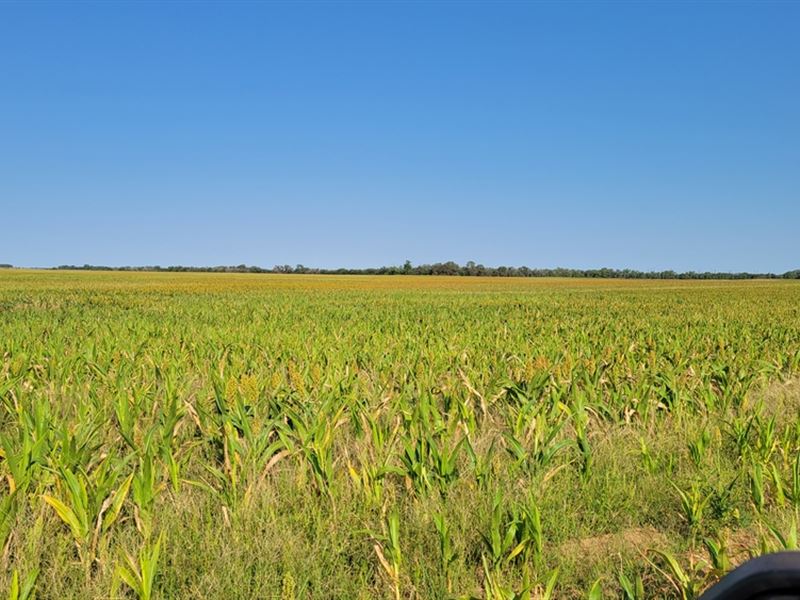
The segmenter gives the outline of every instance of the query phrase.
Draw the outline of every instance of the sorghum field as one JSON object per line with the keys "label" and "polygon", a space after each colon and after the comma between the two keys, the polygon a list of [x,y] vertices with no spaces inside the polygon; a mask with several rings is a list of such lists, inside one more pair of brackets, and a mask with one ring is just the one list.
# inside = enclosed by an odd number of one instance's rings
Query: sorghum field
{"label": "sorghum field", "polygon": [[707,282],[407,277],[50,272],[0,270],[0,586],[10,598],[162,598],[691,598],[748,556],[796,545],[800,496],[800,284],[787,281]]}

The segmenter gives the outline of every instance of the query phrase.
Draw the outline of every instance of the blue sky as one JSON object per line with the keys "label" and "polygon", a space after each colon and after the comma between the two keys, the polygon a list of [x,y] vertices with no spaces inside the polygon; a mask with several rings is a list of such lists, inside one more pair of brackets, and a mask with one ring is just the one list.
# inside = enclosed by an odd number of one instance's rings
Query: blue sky
{"label": "blue sky", "polygon": [[800,3],[319,3],[36,3],[0,3],[0,261],[33,267],[63,264],[297,264],[327,267],[474,260],[485,264],[652,269],[782,271],[800,267]]}

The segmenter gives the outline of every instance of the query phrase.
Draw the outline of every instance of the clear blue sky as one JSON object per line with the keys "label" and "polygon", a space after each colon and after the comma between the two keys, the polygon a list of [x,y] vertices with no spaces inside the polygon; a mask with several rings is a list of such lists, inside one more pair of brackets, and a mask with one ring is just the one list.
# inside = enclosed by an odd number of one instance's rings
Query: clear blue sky
{"label": "clear blue sky", "polygon": [[655,269],[781,271],[800,268],[800,3],[421,3],[37,3],[0,4],[0,261],[33,267],[63,264],[297,264],[328,267],[473,260],[487,264]]}

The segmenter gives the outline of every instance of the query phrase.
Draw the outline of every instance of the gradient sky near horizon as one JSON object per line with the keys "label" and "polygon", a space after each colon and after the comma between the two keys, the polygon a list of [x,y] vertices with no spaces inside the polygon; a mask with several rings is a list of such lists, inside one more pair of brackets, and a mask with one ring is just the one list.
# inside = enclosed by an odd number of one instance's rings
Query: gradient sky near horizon
{"label": "gradient sky near horizon", "polygon": [[99,3],[0,3],[0,261],[22,266],[70,264],[142,265],[293,264],[328,267],[474,260],[488,265],[783,272],[800,266],[800,2],[522,3],[395,2],[323,3]]}

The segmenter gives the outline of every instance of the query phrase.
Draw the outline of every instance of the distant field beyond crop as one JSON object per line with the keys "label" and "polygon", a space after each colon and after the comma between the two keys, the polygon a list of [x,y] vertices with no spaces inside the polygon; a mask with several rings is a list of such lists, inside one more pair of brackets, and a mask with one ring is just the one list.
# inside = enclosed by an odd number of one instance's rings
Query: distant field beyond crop
{"label": "distant field beyond crop", "polygon": [[800,281],[647,281],[380,276],[236,275],[2,270],[0,285],[0,589],[32,585],[38,598],[547,598],[690,598],[749,555],[796,545],[800,497]]}

